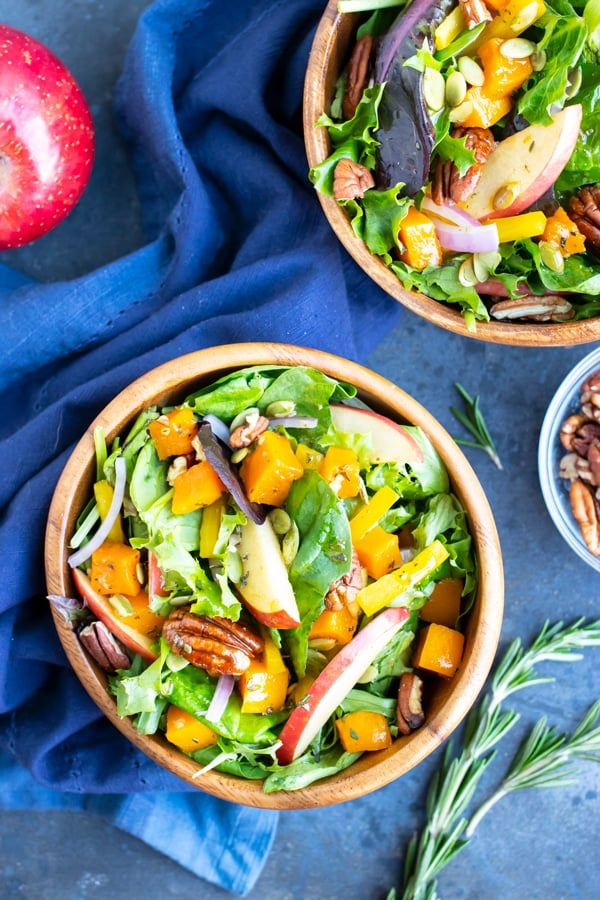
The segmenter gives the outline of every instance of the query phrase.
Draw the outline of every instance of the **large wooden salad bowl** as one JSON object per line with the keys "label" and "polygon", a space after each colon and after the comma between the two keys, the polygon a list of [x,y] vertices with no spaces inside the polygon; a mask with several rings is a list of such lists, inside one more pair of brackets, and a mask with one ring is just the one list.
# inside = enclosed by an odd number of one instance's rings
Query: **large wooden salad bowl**
{"label": "large wooden salad bowl", "polygon": [[[354,260],[375,283],[412,312],[447,330],[468,337],[499,344],[530,346],[564,346],[582,344],[600,339],[600,317],[554,324],[530,322],[483,321],[477,322],[475,331],[468,331],[461,313],[414,290],[406,290],[392,271],[354,234],[346,212],[333,197],[316,192],[326,217],[339,240]],[[363,16],[355,13],[342,14],[337,11],[337,0],[329,0],[316,32],[309,58],[305,80],[303,117],[305,144],[309,168],[321,163],[331,152],[327,128],[314,126],[324,112],[329,115],[338,77],[347,61],[352,47],[357,24]]]}
{"label": "large wooden salad bowl", "polygon": [[481,486],[460,448],[429,412],[405,392],[376,373],[345,359],[315,350],[269,343],[251,343],[220,346],[195,352],[165,364],[147,373],[121,392],[89,426],[68,461],[57,485],[48,516],[45,557],[48,593],[69,597],[77,596],[68,563],[68,543],[77,518],[89,497],[95,473],[94,430],[101,425],[109,442],[118,435],[149,405],[181,401],[188,393],[235,369],[257,364],[307,365],[358,387],[358,396],[375,410],[395,420],[421,426],[436,447],[450,475],[452,489],[467,512],[479,570],[479,590],[466,627],[465,653],[459,672],[448,683],[441,680],[428,701],[427,724],[385,750],[366,754],[345,771],[299,791],[265,794],[259,784],[214,771],[198,776],[199,765],[160,736],[141,736],[127,719],[118,718],[113,697],[108,693],[106,676],[84,651],[70,625],[53,609],[54,620],[61,643],[82,685],[115,727],[153,760],[198,789],[227,800],[249,806],[286,809],[325,806],[359,797],[382,787],[412,769],[443,743],[468,713],[483,686],[494,659],[500,633],[503,609],[503,571],[499,542],[493,516]]}

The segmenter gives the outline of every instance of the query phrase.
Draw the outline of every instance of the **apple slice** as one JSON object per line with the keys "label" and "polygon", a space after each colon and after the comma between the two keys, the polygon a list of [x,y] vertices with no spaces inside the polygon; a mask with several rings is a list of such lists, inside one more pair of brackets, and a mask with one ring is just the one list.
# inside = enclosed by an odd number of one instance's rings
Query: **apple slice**
{"label": "apple slice", "polygon": [[110,602],[108,597],[101,595],[93,588],[87,575],[79,569],[75,568],[71,570],[74,582],[80,594],[93,614],[104,623],[114,636],[122,642],[124,646],[145,659],[152,661],[158,657],[154,649],[156,638],[135,629],[116,613]]}
{"label": "apple slice", "polygon": [[268,627],[280,629],[288,629],[298,627],[301,623],[300,617],[294,593],[282,555],[278,538],[267,518],[261,525],[248,518],[245,525],[241,526],[241,537],[238,549],[241,556],[243,573],[239,588],[244,604],[257,621]]}
{"label": "apple slice", "polygon": [[372,411],[356,407],[333,404],[331,408],[332,421],[336,429],[341,432],[350,433],[370,434],[372,441],[372,451],[370,460],[372,464],[388,462],[394,462],[399,464],[410,463],[422,463],[424,458],[423,453],[417,442],[405,428],[386,417]]}
{"label": "apple slice", "polygon": [[[483,167],[480,181],[472,194],[459,206],[480,221],[519,214],[530,206],[552,186],[564,168],[572,154],[578,138],[583,109],[579,103],[565,108],[554,116],[550,126],[532,125],[502,140],[493,151]],[[505,189],[509,202],[500,209],[496,209],[500,192]]]}
{"label": "apple slice", "polygon": [[281,765],[287,765],[303,753],[319,731],[368,667],[403,625],[409,614],[405,607],[388,607],[371,621],[347,644],[339,651],[320,673],[310,687],[307,696],[293,711],[284,725],[280,735],[281,745],[277,751],[277,757]]}

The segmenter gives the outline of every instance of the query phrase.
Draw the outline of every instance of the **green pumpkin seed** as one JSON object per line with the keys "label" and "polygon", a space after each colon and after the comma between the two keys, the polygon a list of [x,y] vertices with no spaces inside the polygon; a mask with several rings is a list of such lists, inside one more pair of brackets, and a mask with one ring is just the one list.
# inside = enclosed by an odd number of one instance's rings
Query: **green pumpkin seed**
{"label": "green pumpkin seed", "polygon": [[443,108],[445,101],[445,96],[446,84],[443,75],[437,70],[431,67],[426,67],[423,76],[423,97],[427,106],[433,111],[438,111]]}
{"label": "green pumpkin seed", "polygon": [[485,78],[484,72],[481,66],[472,58],[468,56],[459,57],[458,64],[458,69],[464,78],[467,84],[479,87],[483,85]]}
{"label": "green pumpkin seed", "polygon": [[564,269],[564,259],[557,244],[551,241],[540,241],[539,246],[540,258],[543,264],[552,271],[556,273],[561,273]]}
{"label": "green pumpkin seed", "polygon": [[446,104],[451,108],[459,107],[465,99],[467,90],[467,83],[463,74],[459,71],[454,71],[447,77],[445,88],[445,94]]}
{"label": "green pumpkin seed", "polygon": [[459,267],[458,272],[458,280],[463,286],[470,287],[478,283],[479,280],[476,275],[474,269],[473,261],[472,257],[469,257],[463,261]]}
{"label": "green pumpkin seed", "polygon": [[532,56],[536,49],[536,45],[532,42],[523,38],[517,37],[505,40],[500,46],[499,52],[502,57],[509,59],[525,59]]}

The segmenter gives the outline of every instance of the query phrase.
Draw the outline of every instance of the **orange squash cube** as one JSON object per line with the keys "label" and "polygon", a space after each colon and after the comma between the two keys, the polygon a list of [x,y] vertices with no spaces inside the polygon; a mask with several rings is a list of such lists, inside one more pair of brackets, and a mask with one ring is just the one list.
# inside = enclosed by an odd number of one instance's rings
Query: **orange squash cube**
{"label": "orange squash cube", "polygon": [[484,72],[484,77],[483,91],[488,98],[497,98],[509,96],[521,87],[534,71],[529,57],[517,58],[503,56],[501,49],[505,39],[501,37],[488,39],[478,48],[478,55],[481,61]]}
{"label": "orange squash cube", "polygon": [[324,454],[304,444],[299,443],[296,448],[295,454],[303,469],[311,469],[318,470],[323,459]]}
{"label": "orange squash cube", "polygon": [[334,610],[324,609],[312,625],[309,634],[309,640],[330,640],[339,645],[344,645],[350,642],[356,630],[358,619],[346,606]]}
{"label": "orange squash cube", "polygon": [[460,612],[462,592],[464,584],[461,578],[446,578],[436,583],[429,599],[421,609],[419,613],[421,619],[426,622],[439,624],[455,628]]}
{"label": "orange squash cube", "polygon": [[241,712],[258,714],[281,710],[286,700],[289,678],[289,671],[284,662],[278,647],[269,636],[265,635],[264,649],[261,657],[252,660],[249,667],[241,674],[238,680],[238,685],[242,698]]}
{"label": "orange squash cube", "polygon": [[171,456],[184,455],[193,451],[193,440],[198,432],[198,423],[192,410],[188,407],[178,407],[152,421],[148,426],[148,431],[154,443],[159,459],[164,460]]}
{"label": "orange squash cube", "polygon": [[336,727],[341,744],[347,752],[375,751],[387,748],[392,745],[392,737],[386,717],[381,713],[366,710],[361,710],[346,714],[336,720]]}
{"label": "orange squash cube", "polygon": [[218,737],[216,733],[206,725],[187,712],[171,704],[167,710],[166,721],[166,737],[168,741],[187,753],[191,753],[217,743]]}
{"label": "orange squash cube", "polygon": [[115,617],[139,633],[152,638],[158,638],[165,620],[166,616],[155,613],[150,607],[148,593],[142,589],[135,595],[126,597],[126,602],[122,607],[118,607],[113,604],[113,613]]}
{"label": "orange squash cube", "polygon": [[173,484],[172,512],[177,515],[185,514],[210,505],[220,498],[226,489],[220,478],[210,463],[205,459],[189,468],[176,477]]}
{"label": "orange squash cube", "polygon": [[244,457],[240,469],[240,476],[246,490],[246,494],[251,501],[279,507],[283,505],[293,482],[301,477],[304,471],[286,436],[267,429],[258,437],[255,447]]}
{"label": "orange squash cube", "polygon": [[509,113],[512,107],[512,102],[509,96],[492,97],[487,94],[483,86],[479,87],[475,86],[467,89],[465,103],[470,102],[471,106],[469,114],[460,120],[460,125],[466,127],[474,127],[489,128],[498,122]]}
{"label": "orange squash cube", "polygon": [[138,567],[140,560],[140,551],[126,544],[106,541],[97,549],[93,553],[91,559],[90,581],[94,590],[103,595],[108,596],[116,594],[123,594],[127,596],[135,596],[140,590],[141,586],[138,576]]}
{"label": "orange squash cube", "polygon": [[420,272],[430,265],[439,265],[442,261],[442,253],[440,244],[436,234],[434,224],[428,216],[411,206],[407,214],[400,224],[399,233],[399,238],[404,248],[400,255],[401,260]]}
{"label": "orange squash cube", "polygon": [[362,566],[366,569],[369,576],[374,579],[378,579],[400,566],[402,562],[402,558],[397,535],[385,531],[381,526],[377,525],[372,528],[358,541],[353,544]]}
{"label": "orange squash cube", "polygon": [[560,205],[553,214],[547,219],[544,231],[542,235],[542,240],[555,244],[563,257],[567,257],[573,254],[585,251],[585,239],[575,223],[569,217],[567,213]]}
{"label": "orange squash cube", "polygon": [[435,623],[431,623],[421,630],[417,637],[417,642],[412,662],[415,668],[423,669],[446,678],[452,677],[456,672],[461,662],[465,637],[455,629]]}

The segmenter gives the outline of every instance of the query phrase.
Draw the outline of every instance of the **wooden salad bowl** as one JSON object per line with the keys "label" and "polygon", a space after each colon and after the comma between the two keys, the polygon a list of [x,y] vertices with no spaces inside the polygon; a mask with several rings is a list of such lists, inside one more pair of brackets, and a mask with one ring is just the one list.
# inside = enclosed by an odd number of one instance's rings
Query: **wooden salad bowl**
{"label": "wooden salad bowl", "polygon": [[161,736],[140,736],[129,720],[118,717],[113,697],[108,692],[106,675],[92,660],[60,613],[52,607],[55,626],[68,658],[83,687],[114,726],[151,759],[196,788],[229,801],[254,807],[287,809],[325,806],[356,798],[380,788],[411,770],[442,744],[468,713],[482,688],[494,660],[501,629],[503,610],[503,568],[499,541],[493,516],[481,485],[458,445],[427,410],[398,386],[358,364],[324,352],[288,345],[269,343],[242,343],[215,347],[188,354],[149,371],[116,396],[88,427],[71,455],[56,486],[48,516],[45,547],[45,562],[48,593],[68,597],[77,596],[67,559],[69,552],[67,545],[77,519],[91,493],[95,472],[94,430],[101,426],[109,444],[117,435],[124,433],[142,410],[149,406],[181,402],[188,394],[232,370],[251,365],[277,364],[310,366],[358,388],[358,396],[373,409],[395,420],[421,426],[437,449],[449,473],[453,491],[467,512],[479,570],[479,590],[467,622],[464,657],[458,673],[449,681],[440,680],[427,699],[427,720],[424,726],[385,750],[366,754],[344,772],[295,792],[265,794],[260,782],[248,781],[215,771],[199,775],[200,766]]}
{"label": "wooden salad bowl", "polygon": [[[345,211],[334,198],[316,192],[326,217],[335,233],[352,258],[376,284],[411,311],[441,327],[464,336],[499,344],[527,346],[570,346],[600,340],[600,317],[562,323],[506,322],[495,321],[477,322],[475,331],[469,331],[460,312],[417,291],[405,289],[394,274],[354,233]],[[340,14],[337,10],[337,0],[329,0],[316,32],[309,58],[305,80],[303,116],[305,145],[309,167],[313,167],[324,160],[330,153],[329,139],[326,127],[315,127],[322,113],[329,113],[337,79],[351,52],[356,27],[361,18],[360,14]]]}

